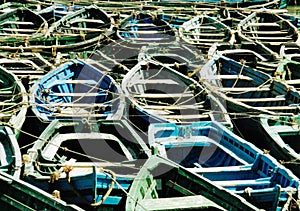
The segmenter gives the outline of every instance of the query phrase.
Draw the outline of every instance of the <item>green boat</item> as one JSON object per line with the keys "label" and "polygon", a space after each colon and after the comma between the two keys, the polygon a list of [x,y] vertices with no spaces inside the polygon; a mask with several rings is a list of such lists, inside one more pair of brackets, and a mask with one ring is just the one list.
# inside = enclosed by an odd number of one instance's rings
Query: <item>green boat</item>
{"label": "green boat", "polygon": [[1,210],[18,210],[22,211],[27,210],[48,210],[57,211],[61,210],[68,211],[82,211],[84,210],[74,205],[68,204],[56,197],[59,197],[59,195],[54,196],[43,191],[19,179],[17,179],[6,173],[0,171],[0,204]]}
{"label": "green boat", "polygon": [[[114,21],[102,10],[95,5],[91,5],[69,14],[63,17],[54,23],[46,30],[29,37],[24,41],[20,40],[14,40],[17,38],[8,38],[11,40],[6,40],[5,45],[0,46],[0,50],[11,51],[16,51],[21,50],[25,51],[38,52],[48,55],[56,56],[58,52],[81,51],[94,48],[97,44],[113,33]],[[40,15],[36,15],[37,17],[41,17]]]}
{"label": "green boat", "polygon": [[1,105],[0,116],[1,122],[14,128],[14,132],[17,138],[19,136],[20,130],[25,120],[26,116],[27,109],[28,103],[28,97],[25,89],[23,85],[19,79],[15,75],[10,73],[4,68],[0,66],[0,107]]}
{"label": "green boat", "polygon": [[148,159],[134,180],[128,193],[126,204],[126,210],[130,211],[137,210],[208,210],[260,210],[239,196],[229,192],[219,186],[214,185],[211,181],[199,175],[193,173],[167,159],[154,155]]}

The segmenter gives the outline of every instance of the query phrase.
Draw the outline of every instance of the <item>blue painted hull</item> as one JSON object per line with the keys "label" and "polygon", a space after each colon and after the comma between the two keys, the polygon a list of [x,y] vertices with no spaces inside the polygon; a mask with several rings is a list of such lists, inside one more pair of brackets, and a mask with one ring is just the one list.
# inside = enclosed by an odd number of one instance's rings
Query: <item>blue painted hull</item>
{"label": "blue painted hull", "polygon": [[[68,62],[47,74],[36,84],[32,88],[31,92],[33,93],[31,97],[32,108],[37,117],[44,121],[51,121],[55,119],[80,119],[84,118],[101,119],[117,119],[121,118],[124,106],[120,90],[112,78],[106,75],[96,68],[80,61]],[[83,112],[80,116],[80,110]],[[67,111],[71,109],[71,113]]]}
{"label": "blue painted hull", "polygon": [[298,179],[291,171],[280,164],[272,157],[266,154],[250,143],[237,136],[223,126],[218,123],[210,122],[196,122],[191,124],[181,125],[177,125],[169,123],[163,124],[154,124],[149,126],[149,144],[156,149],[161,154],[176,162],[194,172],[200,174],[205,177],[229,190],[241,195],[256,206],[268,210],[272,210],[281,209],[283,205],[288,201],[289,197],[287,193],[297,193],[300,184]]}

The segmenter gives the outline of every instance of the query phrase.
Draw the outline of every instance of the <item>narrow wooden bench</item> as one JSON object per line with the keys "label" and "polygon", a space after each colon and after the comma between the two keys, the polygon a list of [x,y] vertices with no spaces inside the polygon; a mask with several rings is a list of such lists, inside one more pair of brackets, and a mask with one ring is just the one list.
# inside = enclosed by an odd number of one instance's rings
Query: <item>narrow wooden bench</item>
{"label": "narrow wooden bench", "polygon": [[248,23],[244,25],[252,27],[253,26],[261,26],[276,27],[280,27],[280,25],[279,24],[274,22],[266,23],[259,23],[255,22],[257,23]]}
{"label": "narrow wooden bench", "polygon": [[135,84],[168,84],[172,85],[170,84],[176,85],[179,83],[175,81],[170,79],[152,79],[150,80],[146,79],[144,80],[136,80],[132,82]]}
{"label": "narrow wooden bench", "polygon": [[283,97],[278,98],[274,97],[275,98],[244,98],[246,99],[242,98],[235,98],[237,101],[242,102],[268,102],[272,101],[273,102],[280,101],[284,101],[287,99]]}
{"label": "narrow wooden bench", "polygon": [[[140,200],[139,203],[141,206],[141,208],[143,208],[148,211],[157,210],[155,211],[164,210],[171,210],[175,209],[178,210],[182,210],[196,208],[201,208],[216,207],[214,208],[220,207],[214,203],[203,196],[199,195],[194,196],[177,197],[167,198],[147,199]],[[223,208],[219,209],[223,211]]]}
{"label": "narrow wooden bench", "polygon": [[164,118],[171,119],[185,120],[190,119],[201,119],[206,118],[204,119],[211,117],[207,114],[199,114],[197,115],[162,115]]}
{"label": "narrow wooden bench", "polygon": [[105,24],[102,20],[96,19],[91,19],[80,18],[71,20],[67,21],[71,24],[72,24],[80,22],[85,22],[96,23]]}
{"label": "narrow wooden bench", "polygon": [[19,25],[34,25],[34,23],[33,22],[25,21],[8,21],[0,23],[0,25],[10,25],[14,24]]}
{"label": "narrow wooden bench", "polygon": [[217,89],[224,92],[240,92],[255,91],[270,91],[270,88],[268,87],[221,87]]}
{"label": "narrow wooden bench", "polygon": [[147,93],[134,95],[135,98],[176,98],[187,97],[191,97],[191,98],[195,96],[192,93],[188,92],[186,93],[167,93],[163,94],[159,93]]}
{"label": "narrow wooden bench", "polygon": [[202,105],[165,105],[167,106],[161,105],[148,105],[146,106],[142,106],[146,109],[163,110],[176,110],[193,109],[197,109],[205,107]]}

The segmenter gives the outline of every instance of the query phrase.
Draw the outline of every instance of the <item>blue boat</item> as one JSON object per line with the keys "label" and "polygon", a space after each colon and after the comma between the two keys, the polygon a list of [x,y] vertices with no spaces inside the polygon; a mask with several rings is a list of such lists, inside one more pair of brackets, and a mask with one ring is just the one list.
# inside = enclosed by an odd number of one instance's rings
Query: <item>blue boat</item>
{"label": "blue boat", "polygon": [[130,211],[134,210],[139,211],[145,210],[149,211],[168,210],[172,211],[181,210],[253,210],[260,210],[241,197],[219,186],[215,185],[209,180],[186,169],[170,160],[157,155],[152,155],[142,167],[137,176],[134,180],[128,193],[129,195],[126,202],[126,210]]}
{"label": "blue boat", "polygon": [[82,61],[76,60],[64,63],[56,69],[48,73],[37,82],[31,89],[30,103],[31,103],[33,112],[41,121],[48,122],[57,119],[100,119],[120,119],[122,116],[124,108],[124,99],[121,90],[113,79],[98,69]]}
{"label": "blue boat", "polygon": [[176,37],[175,30],[165,21],[156,16],[143,12],[135,12],[123,20],[120,24],[117,29],[117,38],[123,41],[122,44],[123,45],[134,47],[139,47],[136,45],[145,45],[149,44],[158,43],[161,45],[168,45],[177,41]]}
{"label": "blue boat", "polygon": [[268,74],[261,71],[255,70],[247,66],[224,56],[217,55],[205,64],[201,70],[200,73],[203,85],[220,98],[226,100],[229,112],[235,113],[242,116],[261,114],[262,113],[273,115],[293,115],[298,114],[298,110],[297,105],[300,99],[300,93],[287,84],[277,80],[274,80],[273,77]]}
{"label": "blue boat", "polygon": [[[240,119],[235,120],[238,129],[245,139],[254,144],[260,148],[266,150],[282,164],[291,170],[296,176],[300,177],[299,161],[300,157],[299,154],[300,150],[299,143],[299,127],[300,119],[299,115],[291,116],[275,116],[262,114],[258,116],[250,119]],[[246,128],[245,125],[250,125]],[[265,140],[263,141],[257,141],[259,140]]]}
{"label": "blue boat", "polygon": [[204,120],[211,120],[223,122],[227,127],[232,127],[230,118],[224,106],[218,99],[206,92],[206,90],[195,80],[186,76],[162,63],[152,59],[147,60],[142,60],[129,71],[122,80],[122,90],[131,102],[131,106],[138,108],[158,117],[163,121],[180,122],[188,122]]}
{"label": "blue boat", "polygon": [[258,42],[242,42],[244,43],[231,45],[227,43],[216,43],[211,46],[208,52],[208,58],[210,59],[219,54],[229,58],[244,65],[248,66],[252,68],[266,73],[272,76],[275,76],[275,73],[281,59],[281,57],[275,52],[268,48],[264,45]]}
{"label": "blue boat", "polygon": [[12,176],[17,179],[19,179],[21,172],[22,161],[20,148],[15,135],[13,131],[10,127],[4,126],[0,126],[0,172],[4,172]]}
{"label": "blue boat", "polygon": [[188,169],[188,170],[201,175],[211,180],[216,184],[244,197],[248,201],[259,208],[267,210],[280,210],[286,207],[293,206],[292,198],[297,200],[300,181],[291,171],[283,166],[274,158],[262,151],[252,144],[239,137],[219,123],[215,122],[194,122],[194,123],[182,125],[177,125],[173,123],[157,124],[153,124],[149,126],[149,145],[159,154],[170,159]]}
{"label": "blue boat", "polygon": [[142,139],[134,130],[127,121],[101,121],[97,124],[77,122],[73,121],[60,121],[56,120],[51,122],[39,138],[24,156],[27,161],[24,165],[24,173],[23,180],[49,193],[56,191],[60,192],[61,199],[71,204],[75,204],[85,209],[90,209],[94,207],[108,208],[125,206],[126,194],[139,170],[139,165],[150,155],[150,151]]}

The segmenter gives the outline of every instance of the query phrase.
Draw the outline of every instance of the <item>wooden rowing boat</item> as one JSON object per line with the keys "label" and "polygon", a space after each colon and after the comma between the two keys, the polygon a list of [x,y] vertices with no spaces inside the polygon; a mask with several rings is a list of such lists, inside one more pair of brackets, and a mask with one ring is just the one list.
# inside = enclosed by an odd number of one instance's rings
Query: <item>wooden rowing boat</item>
{"label": "wooden rowing boat", "polygon": [[18,137],[23,124],[26,118],[27,109],[28,105],[28,98],[27,93],[23,85],[19,79],[13,74],[9,72],[4,68],[0,67],[0,106],[0,119],[3,124],[7,124],[11,126],[17,138]]}
{"label": "wooden rowing boat", "polygon": [[229,111],[242,116],[256,115],[262,113],[274,115],[294,115],[298,113],[297,103],[300,97],[299,92],[294,89],[290,86],[272,78],[271,76],[263,72],[256,70],[223,56],[216,56],[205,65],[200,72],[201,77],[205,87],[214,93],[222,99],[226,100]]}
{"label": "wooden rowing boat", "polygon": [[241,39],[248,41],[256,41],[260,42],[265,45],[271,49],[275,49],[282,44],[290,42],[294,42],[299,44],[300,38],[298,34],[297,29],[292,23],[285,19],[275,12],[261,11],[257,11],[252,13],[239,23],[238,28],[238,33]]}
{"label": "wooden rowing boat", "polygon": [[17,179],[19,179],[21,172],[22,161],[20,148],[15,135],[13,131],[10,127],[4,126],[0,126],[0,138],[1,136],[0,143],[0,173],[4,172],[12,176]]}
{"label": "wooden rowing boat", "polygon": [[70,204],[66,203],[60,199],[59,200],[59,195],[52,195],[43,191],[40,189],[30,184],[19,179],[14,178],[10,175],[0,171],[0,203],[1,209],[6,210],[17,210],[21,211],[30,209],[28,208],[33,207],[36,209],[42,208],[48,210],[53,210],[60,211],[58,210],[73,211],[84,211],[80,207]]}
{"label": "wooden rowing boat", "polygon": [[32,106],[32,110],[39,119],[44,122],[48,122],[57,119],[107,119],[120,119],[122,116],[124,108],[124,100],[121,90],[113,79],[98,69],[82,61],[74,60],[65,63],[48,73],[37,82],[31,89],[30,102]]}
{"label": "wooden rowing boat", "polygon": [[39,79],[45,75],[46,73],[55,68],[55,66],[49,62],[49,61],[42,57],[42,55],[38,53],[25,52],[21,53],[17,53],[1,52],[0,55],[0,65],[6,69],[9,72],[17,76],[22,82],[27,92],[33,84]]}
{"label": "wooden rowing boat", "polygon": [[214,43],[219,42],[217,43],[226,42],[233,44],[235,41],[235,34],[228,26],[224,24],[216,18],[213,18],[207,15],[203,14],[203,15],[196,16],[190,20],[181,25],[178,30],[179,36],[182,40],[190,44],[196,45],[199,48],[205,52],[207,52],[209,48]]}
{"label": "wooden rowing boat", "polygon": [[19,47],[19,45],[26,43],[28,39],[37,34],[43,34],[48,28],[48,24],[45,19],[29,9],[23,7],[19,7],[15,9],[0,15],[0,38],[1,48]]}
{"label": "wooden rowing boat", "polygon": [[264,45],[258,42],[242,42],[244,43],[231,45],[226,43],[216,43],[212,45],[208,52],[208,58],[210,59],[214,57],[215,55],[219,54],[229,58],[238,62],[244,65],[246,65],[254,69],[259,70],[274,76],[277,68],[280,62],[281,58],[277,53],[264,46]]}
{"label": "wooden rowing boat", "polygon": [[205,209],[212,210],[259,210],[257,208],[239,196],[230,192],[219,186],[215,185],[211,181],[184,168],[168,159],[158,156],[153,155],[148,159],[135,178],[129,191],[129,197],[127,197],[126,206],[126,210],[138,210],[136,211],[147,210],[151,211],[158,210],[201,210]]}
{"label": "wooden rowing boat", "polygon": [[[177,125],[173,123],[153,124],[149,126],[149,145],[163,156],[170,159],[186,168],[188,170],[201,175],[209,179],[215,184],[219,185],[243,197],[258,208],[273,211],[292,206],[291,198],[297,198],[300,183],[298,178],[288,169],[283,166],[274,158],[260,150],[252,144],[241,138],[217,122],[205,122],[201,121],[183,125]],[[263,143],[264,139],[259,140]]]}
{"label": "wooden rowing boat", "polygon": [[95,5],[91,5],[69,14],[54,22],[47,30],[42,33],[37,33],[33,36],[29,37],[25,42],[13,42],[13,45],[8,46],[7,44],[0,47],[0,49],[8,51],[16,51],[21,50],[26,51],[39,52],[48,55],[56,56],[58,52],[81,51],[91,49],[93,49],[97,43],[105,39],[113,33],[114,21],[102,10]]}
{"label": "wooden rowing boat", "polygon": [[122,82],[122,90],[131,102],[131,106],[157,116],[161,119],[173,122],[189,122],[199,120],[213,120],[222,122],[229,126],[231,125],[229,116],[228,116],[225,108],[220,101],[213,96],[208,94],[198,82],[176,71],[164,64],[154,60],[148,59],[150,60],[142,60],[126,74]]}
{"label": "wooden rowing boat", "polygon": [[143,159],[147,158],[150,152],[147,146],[141,138],[134,130],[127,121],[101,121],[97,124],[71,121],[69,122],[56,120],[51,122],[31,148],[26,152],[27,162],[25,162],[23,180],[49,193],[56,191],[60,192],[61,199],[70,204],[75,204],[85,209],[106,209],[121,208],[125,206],[126,194],[139,170],[139,165],[143,163]]}
{"label": "wooden rowing boat", "polygon": [[116,32],[117,38],[121,40],[126,43],[121,44],[129,46],[143,45],[159,43],[160,45],[172,43],[176,41],[175,31],[167,22],[157,16],[148,13],[142,12],[135,12],[129,16],[122,21],[118,27]]}

